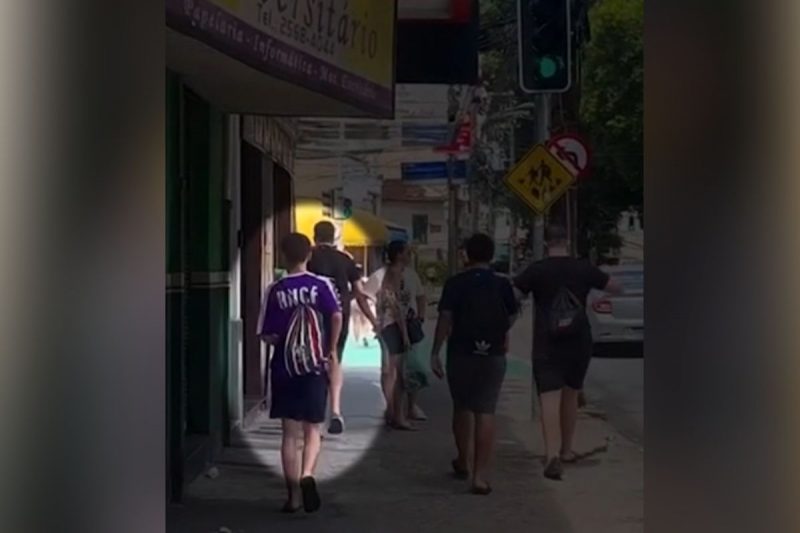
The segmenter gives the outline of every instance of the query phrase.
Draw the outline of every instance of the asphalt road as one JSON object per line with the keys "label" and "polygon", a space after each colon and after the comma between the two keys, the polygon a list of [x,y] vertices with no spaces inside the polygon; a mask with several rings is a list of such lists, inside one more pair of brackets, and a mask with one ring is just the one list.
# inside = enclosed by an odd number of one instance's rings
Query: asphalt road
{"label": "asphalt road", "polygon": [[605,357],[599,358],[595,357],[591,364],[585,388],[585,393],[590,404],[598,407],[605,412],[609,422],[627,438],[639,444],[643,444],[643,394],[644,358],[621,358]]}

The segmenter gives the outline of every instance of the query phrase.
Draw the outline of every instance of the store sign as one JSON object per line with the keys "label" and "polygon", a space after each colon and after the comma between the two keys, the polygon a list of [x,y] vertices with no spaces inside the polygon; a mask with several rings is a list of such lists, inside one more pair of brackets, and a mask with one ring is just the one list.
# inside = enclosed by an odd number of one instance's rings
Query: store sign
{"label": "store sign", "polygon": [[318,0],[309,2],[298,0],[166,0],[167,25],[263,72],[333,97],[379,115],[390,115],[394,109],[395,0]]}

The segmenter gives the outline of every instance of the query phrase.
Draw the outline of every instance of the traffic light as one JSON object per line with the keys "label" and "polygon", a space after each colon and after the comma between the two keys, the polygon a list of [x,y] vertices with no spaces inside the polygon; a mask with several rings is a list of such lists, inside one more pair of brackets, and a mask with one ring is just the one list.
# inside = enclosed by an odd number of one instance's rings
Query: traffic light
{"label": "traffic light", "polygon": [[571,45],[569,0],[518,0],[518,24],[520,85],[523,91],[530,93],[553,93],[566,92],[571,86]]}
{"label": "traffic light", "polygon": [[352,217],[352,201],[348,198],[344,198],[342,204],[343,204],[342,215],[343,219],[347,220]]}

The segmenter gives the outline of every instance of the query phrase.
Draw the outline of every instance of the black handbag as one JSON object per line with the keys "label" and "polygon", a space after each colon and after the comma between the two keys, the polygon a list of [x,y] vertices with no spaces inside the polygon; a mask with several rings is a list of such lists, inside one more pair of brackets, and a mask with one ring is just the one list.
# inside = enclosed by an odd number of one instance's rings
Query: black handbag
{"label": "black handbag", "polygon": [[423,330],[422,321],[415,317],[407,319],[407,328],[409,340],[412,345],[420,343],[425,337]]}

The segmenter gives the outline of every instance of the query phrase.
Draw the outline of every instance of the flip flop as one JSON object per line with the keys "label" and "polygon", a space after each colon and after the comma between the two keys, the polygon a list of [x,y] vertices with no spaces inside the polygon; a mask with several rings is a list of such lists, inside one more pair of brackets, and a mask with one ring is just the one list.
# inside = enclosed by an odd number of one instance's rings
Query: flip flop
{"label": "flip flop", "polygon": [[477,495],[487,495],[491,494],[492,490],[491,486],[488,483],[487,485],[482,487],[473,485],[471,488],[471,493]]}
{"label": "flip flop", "polygon": [[414,432],[419,430],[415,427],[410,425],[403,425],[395,423],[392,423],[390,427],[395,430],[401,431]]}
{"label": "flip flop", "polygon": [[309,513],[316,512],[321,506],[321,500],[317,490],[316,483],[313,477],[308,476],[301,479],[300,486],[302,493],[303,505],[305,512]]}
{"label": "flip flop", "polygon": [[571,452],[568,454],[560,454],[560,461],[565,464],[573,464],[577,462],[582,458],[581,454],[575,452]]}
{"label": "flip flop", "polygon": [[455,459],[450,462],[456,478],[460,480],[465,480],[469,478],[469,470],[461,467]]}
{"label": "flip flop", "polygon": [[297,506],[293,506],[290,501],[287,501],[281,509],[281,513],[289,514],[293,514],[297,512],[302,508],[302,504]]}

